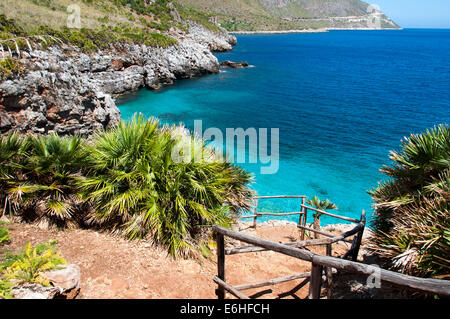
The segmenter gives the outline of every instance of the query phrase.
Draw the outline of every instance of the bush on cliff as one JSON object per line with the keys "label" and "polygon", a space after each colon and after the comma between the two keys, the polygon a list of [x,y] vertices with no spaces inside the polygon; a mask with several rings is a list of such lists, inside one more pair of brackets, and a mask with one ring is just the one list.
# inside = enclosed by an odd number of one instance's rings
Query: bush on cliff
{"label": "bush on cliff", "polygon": [[448,278],[450,274],[450,220],[449,216],[450,188],[450,125],[441,125],[421,134],[411,136],[402,140],[402,147],[400,152],[391,152],[390,158],[393,162],[393,166],[386,166],[380,170],[390,177],[389,181],[380,184],[378,188],[369,192],[375,202],[375,214],[372,222],[375,233],[370,248],[373,252],[387,258],[388,267],[412,275],[429,276],[439,278]]}
{"label": "bush on cliff", "polygon": [[[108,49],[112,45],[121,43],[136,44],[143,44],[154,47],[161,47],[166,48],[177,44],[178,42],[174,39],[166,35],[139,28],[134,28],[122,25],[118,25],[113,28],[103,28],[98,30],[86,29],[77,30],[75,29],[64,28],[61,30],[55,30],[45,26],[40,26],[36,33],[50,35],[63,42],[77,46],[84,52],[92,52],[101,49]],[[47,45],[56,44],[56,42],[49,39],[47,39]]]}
{"label": "bush on cliff", "polygon": [[15,59],[8,58],[4,58],[6,59],[0,60],[0,78],[1,80],[5,80],[15,75],[19,74],[24,71],[23,70],[23,66],[21,62]]}
{"label": "bush on cliff", "polygon": [[24,30],[19,26],[16,23],[13,19],[8,19],[4,14],[0,14],[0,39],[7,39],[11,38],[12,35],[21,36],[25,35],[26,34]]}
{"label": "bush on cliff", "polygon": [[[128,123],[123,121],[115,128],[97,133],[90,142],[77,137],[39,136],[20,137],[15,133],[1,139],[0,148],[0,179],[3,213],[18,215],[25,221],[46,221],[61,227],[75,224],[116,231],[132,239],[151,236],[155,242],[166,247],[173,256],[185,256],[194,251],[203,240],[204,226],[215,224],[227,226],[241,209],[248,208],[251,192],[247,187],[251,177],[248,173],[224,160],[215,151],[177,127],[162,127],[157,120],[145,120],[140,115]],[[199,153],[208,160],[199,162],[173,160],[187,147],[193,150],[189,159],[199,158]]]}

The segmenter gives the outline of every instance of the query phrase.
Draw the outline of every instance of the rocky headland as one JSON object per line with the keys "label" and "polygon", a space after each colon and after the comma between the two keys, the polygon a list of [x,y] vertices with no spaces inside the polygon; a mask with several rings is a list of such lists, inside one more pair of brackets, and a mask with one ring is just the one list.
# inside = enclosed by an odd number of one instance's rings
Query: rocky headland
{"label": "rocky headland", "polygon": [[22,51],[20,62],[23,66],[23,72],[19,75],[0,82],[0,132],[4,133],[13,130],[23,133],[35,133],[44,134],[54,132],[62,135],[73,134],[87,135],[95,131],[116,124],[120,119],[120,113],[115,103],[114,97],[142,88],[157,89],[164,85],[172,84],[175,80],[190,78],[204,74],[219,73],[220,65],[213,53],[231,50],[236,43],[236,38],[230,35],[224,30],[220,32],[211,31],[196,23],[189,23],[189,32],[171,30],[170,36],[177,40],[178,44],[167,48],[153,47],[142,45],[118,44],[111,45],[109,50],[98,51],[92,54],[83,53],[77,46],[62,44],[45,49],[37,48]]}

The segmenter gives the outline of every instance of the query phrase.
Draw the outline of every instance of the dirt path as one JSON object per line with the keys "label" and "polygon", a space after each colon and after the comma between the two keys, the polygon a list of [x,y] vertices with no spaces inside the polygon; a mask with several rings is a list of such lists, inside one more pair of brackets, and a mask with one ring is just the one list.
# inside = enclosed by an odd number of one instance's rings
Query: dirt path
{"label": "dirt path", "polygon": [[[217,271],[215,252],[209,259],[195,260],[174,260],[163,250],[143,241],[133,242],[104,233],[88,230],[77,230],[63,231],[42,229],[34,225],[13,223],[7,226],[10,230],[11,243],[1,248],[16,251],[21,249],[28,241],[35,245],[50,240],[57,240],[57,246],[68,262],[80,266],[82,273],[80,298],[124,299],[134,299],[161,298],[174,299],[199,298],[203,299],[216,298],[215,291],[217,286],[212,282]],[[272,252],[261,252],[257,253],[226,256],[226,270],[227,282],[233,285],[247,283],[310,271],[310,263]],[[310,284],[301,285],[302,279],[274,286],[244,291],[247,295],[262,298],[306,298]],[[298,229],[294,226],[264,226],[256,231],[252,229],[244,230],[248,234],[279,242],[286,242],[299,239]],[[340,255],[347,250],[349,246],[335,245],[333,255]],[[325,247],[312,248],[312,252],[325,254]]]}

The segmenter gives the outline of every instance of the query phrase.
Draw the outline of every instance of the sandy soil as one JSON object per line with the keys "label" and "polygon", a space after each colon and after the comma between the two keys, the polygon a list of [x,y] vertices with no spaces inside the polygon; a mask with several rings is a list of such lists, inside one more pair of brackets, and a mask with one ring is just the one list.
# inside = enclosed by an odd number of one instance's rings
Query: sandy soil
{"label": "sandy soil", "polygon": [[[13,223],[9,225],[11,242],[1,248],[16,251],[21,249],[28,241],[35,245],[50,240],[57,240],[57,246],[68,262],[79,265],[82,272],[80,298],[126,299],[163,298],[173,299],[196,298],[216,298],[215,291],[217,286],[212,281],[217,272],[216,257],[215,252],[209,259],[195,260],[174,260],[163,250],[143,241],[131,242],[125,239],[90,230],[77,230],[63,231],[42,229],[34,225]],[[280,277],[286,275],[310,271],[310,263],[272,252],[260,252],[248,254],[226,256],[226,280],[233,285],[255,282],[262,280]],[[309,284],[300,279],[287,283],[245,291],[247,295],[260,298],[305,298],[308,292]],[[266,225],[256,229],[243,229],[242,231],[254,236],[279,242],[299,241],[299,230],[294,226],[274,226]],[[338,256],[343,254],[350,248],[349,244],[334,245],[333,255]],[[315,247],[310,250],[325,255],[325,247]]]}

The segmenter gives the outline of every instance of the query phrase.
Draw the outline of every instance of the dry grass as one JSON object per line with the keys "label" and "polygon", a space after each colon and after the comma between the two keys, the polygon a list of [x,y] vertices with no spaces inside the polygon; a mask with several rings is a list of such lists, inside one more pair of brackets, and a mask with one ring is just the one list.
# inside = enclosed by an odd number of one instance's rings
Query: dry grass
{"label": "dry grass", "polygon": [[[31,0],[2,0],[0,4],[0,13],[17,21],[25,30],[29,31],[40,25],[47,25],[55,29],[60,29],[67,25],[67,21],[69,14],[67,11],[67,7],[75,2],[69,0],[51,0],[51,7],[36,4]],[[132,13],[130,9],[117,7],[106,0],[101,0],[92,5],[85,4],[80,1],[76,3],[80,6],[81,12],[81,27],[85,28],[94,29],[101,27],[102,25],[111,26],[115,26],[119,24],[124,24],[135,27],[144,27],[136,14]]]}

